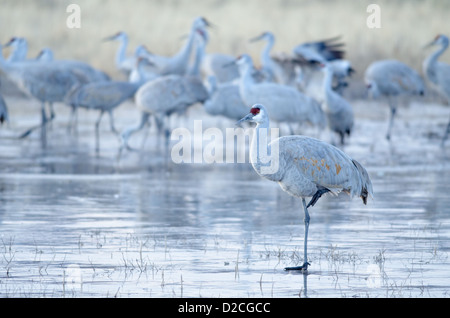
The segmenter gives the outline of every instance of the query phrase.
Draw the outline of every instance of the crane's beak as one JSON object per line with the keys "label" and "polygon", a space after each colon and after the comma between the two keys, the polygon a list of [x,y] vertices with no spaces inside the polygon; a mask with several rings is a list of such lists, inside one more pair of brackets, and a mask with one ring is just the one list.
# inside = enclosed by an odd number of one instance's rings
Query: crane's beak
{"label": "crane's beak", "polygon": [[423,46],[423,49],[426,49],[434,45],[436,41],[437,40],[434,40],[429,43]]}
{"label": "crane's beak", "polygon": [[117,34],[110,36],[103,39],[102,38],[102,42],[112,41],[116,39],[117,35]]}
{"label": "crane's beak", "polygon": [[3,47],[8,47],[12,45],[14,41],[14,39],[10,39],[8,42],[3,45]]}
{"label": "crane's beak", "polygon": [[216,26],[211,23],[211,22],[206,19],[207,18],[202,17],[203,21],[207,27],[213,28]]}
{"label": "crane's beak", "polygon": [[244,117],[238,121],[237,121],[235,125],[239,125],[244,122],[251,121],[253,119],[254,115],[251,113],[248,114]]}
{"label": "crane's beak", "polygon": [[249,42],[256,42],[262,40],[264,38],[264,34],[262,34],[258,36],[250,39]]}

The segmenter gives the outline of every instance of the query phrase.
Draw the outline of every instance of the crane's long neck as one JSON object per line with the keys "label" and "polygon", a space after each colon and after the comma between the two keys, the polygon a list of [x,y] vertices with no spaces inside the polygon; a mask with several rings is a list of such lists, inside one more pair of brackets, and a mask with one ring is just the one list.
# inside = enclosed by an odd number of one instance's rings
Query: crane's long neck
{"label": "crane's long neck", "polygon": [[279,155],[278,149],[271,149],[269,142],[269,121],[267,120],[258,124],[254,130],[251,144],[250,155],[250,161],[253,167],[258,174],[270,180],[274,181],[278,181],[278,168],[279,160],[278,153]]}
{"label": "crane's long neck", "polygon": [[198,40],[197,41],[197,47],[195,53],[195,57],[193,66],[191,70],[190,71],[190,75],[195,76],[200,76],[200,70],[201,62],[204,56],[205,52],[205,42],[200,39]]}
{"label": "crane's long neck", "polygon": [[128,44],[128,37],[124,35],[121,39],[121,44],[116,54],[116,64],[119,66],[126,58],[126,51]]}
{"label": "crane's long neck", "polygon": [[266,66],[270,66],[270,65],[272,62],[272,60],[270,56],[270,53],[274,45],[274,39],[273,37],[269,37],[267,40],[267,44],[266,45],[261,53],[261,60],[263,65]]}
{"label": "crane's long neck", "polygon": [[333,93],[332,86],[333,77],[333,73],[331,69],[327,66],[323,72],[323,84],[322,88],[324,96],[326,99],[330,97]]}
{"label": "crane's long neck", "polygon": [[430,55],[424,62],[424,66],[425,70],[424,70],[429,80],[434,83],[437,84],[436,74],[435,73],[436,65],[440,56],[446,51],[449,45],[448,43],[443,43],[442,46],[432,53]]}
{"label": "crane's long neck", "polygon": [[183,75],[186,74],[188,67],[190,56],[194,45],[195,37],[196,30],[193,28],[190,33],[188,39],[184,45],[180,50],[173,58],[175,62],[174,64],[179,65],[181,70],[182,70]]}
{"label": "crane's long neck", "polygon": [[239,66],[240,80],[239,85],[242,97],[243,96],[245,96],[245,90],[249,89],[254,83],[254,80],[252,75],[253,69],[253,64],[251,63],[247,63],[247,64]]}

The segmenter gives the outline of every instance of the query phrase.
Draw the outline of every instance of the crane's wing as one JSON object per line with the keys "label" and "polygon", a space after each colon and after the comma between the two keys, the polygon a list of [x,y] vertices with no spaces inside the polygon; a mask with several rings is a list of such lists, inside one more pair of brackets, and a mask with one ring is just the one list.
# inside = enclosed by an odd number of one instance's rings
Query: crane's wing
{"label": "crane's wing", "polygon": [[336,194],[342,191],[348,192],[352,196],[356,195],[360,196],[372,194],[372,186],[368,174],[362,166],[339,149],[322,141],[316,139],[303,136],[286,136],[278,139],[279,143],[280,159],[280,165],[288,174],[290,169],[295,169],[295,173],[310,181],[319,187],[325,188]]}

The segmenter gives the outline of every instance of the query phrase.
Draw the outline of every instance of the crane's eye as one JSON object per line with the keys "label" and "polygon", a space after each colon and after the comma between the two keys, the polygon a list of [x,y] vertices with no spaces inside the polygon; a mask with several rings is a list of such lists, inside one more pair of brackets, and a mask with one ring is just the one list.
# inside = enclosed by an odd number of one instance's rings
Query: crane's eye
{"label": "crane's eye", "polygon": [[260,113],[260,109],[258,108],[252,108],[250,111],[254,116],[258,115]]}

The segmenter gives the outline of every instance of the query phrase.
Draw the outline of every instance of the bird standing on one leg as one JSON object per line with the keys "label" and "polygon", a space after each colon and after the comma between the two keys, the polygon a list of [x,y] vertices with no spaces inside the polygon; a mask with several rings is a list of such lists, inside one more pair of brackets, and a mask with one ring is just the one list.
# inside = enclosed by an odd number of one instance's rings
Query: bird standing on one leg
{"label": "bird standing on one leg", "polygon": [[[269,115],[263,105],[256,104],[251,108],[250,113],[236,123],[238,124],[249,121],[257,124],[252,138],[250,154],[250,160],[255,171],[261,176],[267,179],[278,183],[284,191],[293,196],[301,198],[305,216],[304,261],[303,265],[296,267],[287,267],[286,270],[299,270],[306,271],[309,265],[307,255],[307,243],[310,218],[308,208],[314,205],[322,195],[329,192],[336,194],[342,191],[352,196],[356,195],[360,196],[366,205],[368,196],[373,196],[372,184],[369,175],[363,166],[339,149],[322,141],[312,138],[298,135],[281,137],[268,144]],[[307,205],[306,197],[313,197]],[[271,166],[267,167],[269,161]]]}

